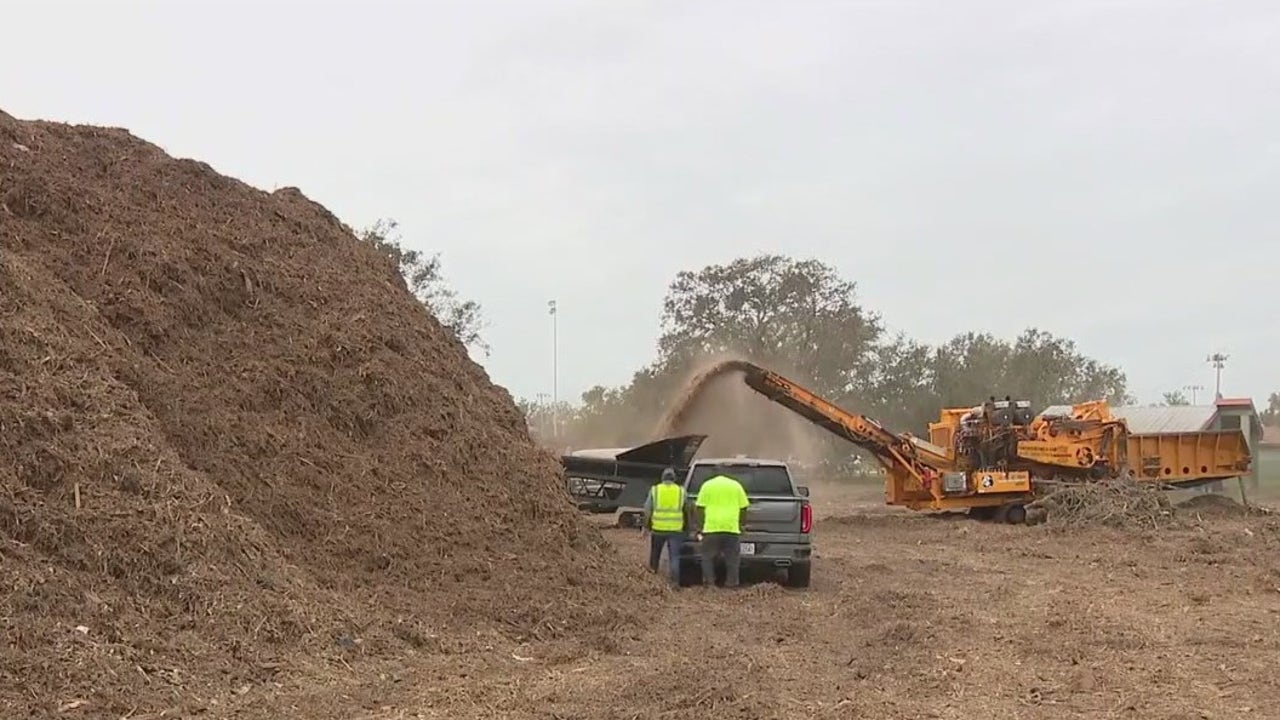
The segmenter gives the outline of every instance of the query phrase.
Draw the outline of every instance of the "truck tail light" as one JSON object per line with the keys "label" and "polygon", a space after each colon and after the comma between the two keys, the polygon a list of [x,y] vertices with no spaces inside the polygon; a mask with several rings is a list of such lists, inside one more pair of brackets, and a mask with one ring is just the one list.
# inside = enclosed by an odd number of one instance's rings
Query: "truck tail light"
{"label": "truck tail light", "polygon": [[804,535],[810,533],[812,529],[813,521],[812,506],[806,503],[802,506],[801,515],[801,531]]}

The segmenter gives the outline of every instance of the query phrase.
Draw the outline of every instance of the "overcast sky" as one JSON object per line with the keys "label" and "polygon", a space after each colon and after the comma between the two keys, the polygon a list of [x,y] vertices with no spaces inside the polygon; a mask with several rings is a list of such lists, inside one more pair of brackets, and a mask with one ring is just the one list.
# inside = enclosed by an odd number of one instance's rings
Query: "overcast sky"
{"label": "overcast sky", "polygon": [[1075,339],[1084,352],[1124,368],[1142,401],[1189,384],[1214,386],[1209,351],[1229,353],[1223,393],[1264,399],[1280,386],[1280,329],[1274,291],[1280,260],[1280,1],[1046,0],[655,1],[363,2],[140,2],[21,0],[6,12],[0,51],[0,108],[16,116],[123,126],[179,156],[194,157],[264,189],[293,184],[356,227],[395,217],[412,247],[441,252],[449,280],[486,310],[492,377],[519,397],[551,392],[551,327],[545,301],[560,301],[560,396],[572,397],[591,385],[622,383],[654,354],[662,295],[676,272],[765,250],[821,258],[857,282],[863,301],[895,329],[932,342],[972,328],[1011,337],[1030,324]]}

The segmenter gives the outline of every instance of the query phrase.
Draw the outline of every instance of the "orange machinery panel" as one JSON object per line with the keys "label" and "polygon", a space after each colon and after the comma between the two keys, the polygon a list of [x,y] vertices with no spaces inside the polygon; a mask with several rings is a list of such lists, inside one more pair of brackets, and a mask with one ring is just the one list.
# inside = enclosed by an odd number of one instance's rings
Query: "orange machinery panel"
{"label": "orange machinery panel", "polygon": [[1222,479],[1244,475],[1249,472],[1251,457],[1244,434],[1237,430],[1181,433],[1134,434],[1128,436],[1127,461],[1138,480],[1176,484],[1212,479]]}
{"label": "orange machinery panel", "polygon": [[940,413],[940,420],[928,424],[930,442],[935,445],[944,448],[952,447],[955,433],[964,415],[972,411],[972,408],[945,408]]}

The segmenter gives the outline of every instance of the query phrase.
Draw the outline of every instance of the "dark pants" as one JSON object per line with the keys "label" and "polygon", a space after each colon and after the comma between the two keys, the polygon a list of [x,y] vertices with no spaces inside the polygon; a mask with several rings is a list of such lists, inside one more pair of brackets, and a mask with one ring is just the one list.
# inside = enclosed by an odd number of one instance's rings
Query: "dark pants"
{"label": "dark pants", "polygon": [[718,556],[724,560],[726,570],[725,587],[738,587],[740,577],[740,550],[739,535],[731,533],[710,533],[703,535],[701,543],[701,559],[703,582],[705,586],[714,584],[715,576],[714,561]]}
{"label": "dark pants", "polygon": [[651,532],[650,543],[649,568],[655,573],[659,570],[661,556],[664,546],[667,550],[670,576],[674,582],[678,582],[679,574],[679,556],[683,532]]}

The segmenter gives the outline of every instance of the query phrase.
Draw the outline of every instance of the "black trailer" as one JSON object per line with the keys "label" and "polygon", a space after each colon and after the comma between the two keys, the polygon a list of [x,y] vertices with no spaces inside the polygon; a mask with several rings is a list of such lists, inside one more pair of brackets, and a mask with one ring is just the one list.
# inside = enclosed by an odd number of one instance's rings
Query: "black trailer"
{"label": "black trailer", "polygon": [[596,514],[617,513],[619,526],[637,526],[649,488],[659,482],[663,468],[672,467],[682,478],[706,435],[684,435],[660,440],[630,449],[612,450],[582,450],[562,457],[568,493],[580,510]]}

